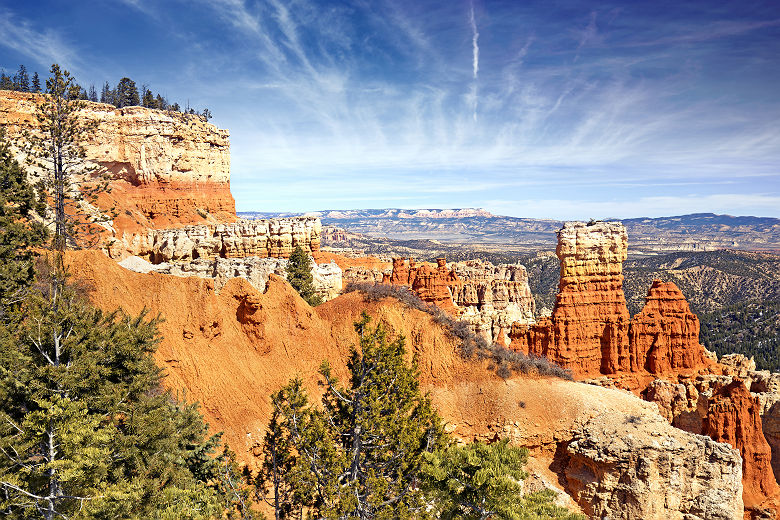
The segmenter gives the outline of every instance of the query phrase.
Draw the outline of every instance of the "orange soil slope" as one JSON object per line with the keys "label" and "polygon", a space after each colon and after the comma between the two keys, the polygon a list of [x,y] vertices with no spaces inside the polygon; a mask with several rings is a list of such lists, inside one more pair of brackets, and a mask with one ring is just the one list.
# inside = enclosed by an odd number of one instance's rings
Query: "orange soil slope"
{"label": "orange soil slope", "polygon": [[133,315],[147,308],[152,316],[159,313],[165,321],[159,326],[163,339],[155,356],[156,361],[166,372],[165,386],[184,393],[187,400],[200,402],[204,415],[216,431],[224,431],[227,443],[241,456],[247,454],[254,444],[262,441],[262,432],[270,414],[269,395],[297,374],[302,374],[311,390],[316,390],[316,369],[323,359],[341,359],[348,348],[341,348],[331,340],[330,329],[283,279],[272,276],[265,293],[261,294],[243,279],[232,279],[217,295],[211,281],[198,278],[185,278],[156,274],[143,274],[127,271],[98,251],[68,252],[67,260],[73,276],[94,288],[89,297],[99,307],[110,311],[120,306]]}
{"label": "orange soil slope", "polygon": [[326,358],[343,379],[345,357],[357,340],[353,326],[363,310],[388,327],[393,335],[404,334],[409,355],[417,357],[422,383],[429,391],[452,432],[465,439],[509,436],[520,443],[539,448],[536,453],[551,455],[556,442],[572,431],[573,424],[611,409],[633,414],[650,405],[621,392],[561,380],[519,376],[504,381],[485,368],[484,362],[462,360],[457,354],[454,339],[424,312],[408,308],[392,299],[367,304],[359,293],[348,293],[312,310],[285,281],[273,276],[263,294],[241,279],[232,280],[217,294],[209,280],[130,272],[97,251],[68,252],[68,262],[74,277],[92,286],[91,300],[108,311],[120,307],[135,315],[145,308],[165,319],[160,328],[163,338],[155,358],[167,372],[166,386],[175,390],[186,390],[186,399],[200,401],[205,417],[245,462],[252,464],[252,449],[260,440],[270,414],[269,395],[297,374],[302,375],[312,393],[316,393],[317,367]]}

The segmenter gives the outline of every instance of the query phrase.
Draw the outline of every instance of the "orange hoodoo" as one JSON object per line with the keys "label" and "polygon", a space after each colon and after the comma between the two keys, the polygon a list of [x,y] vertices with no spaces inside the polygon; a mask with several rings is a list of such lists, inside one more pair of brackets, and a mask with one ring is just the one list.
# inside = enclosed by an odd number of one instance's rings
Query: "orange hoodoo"
{"label": "orange hoodoo", "polygon": [[438,258],[436,268],[424,263],[418,267],[412,259],[394,258],[392,272],[389,277],[385,276],[382,282],[397,285],[407,285],[425,302],[434,304],[446,311],[454,314],[458,311],[453,302],[453,289],[463,284],[454,271],[448,270],[445,258]]}
{"label": "orange hoodoo", "polygon": [[743,460],[742,468],[743,472],[744,499],[746,507],[756,506],[780,491],[771,466],[771,449],[763,433],[760,407],[756,398],[752,396],[741,380],[735,378],[731,383],[719,389],[709,401],[708,411],[703,423],[703,433],[716,441],[728,443],[740,452]]}
{"label": "orange hoodoo", "polygon": [[627,232],[621,223],[603,223],[587,224],[575,222],[565,224],[558,234],[557,254],[561,264],[561,274],[556,304],[551,317],[531,326],[516,324],[512,327],[510,349],[545,357],[573,371],[578,376],[608,375],[624,372],[646,372],[657,375],[701,368],[708,363],[704,348],[698,343],[699,323],[679,289],[672,283],[655,282],[649,291],[644,308],[631,322],[622,286],[622,263],[627,257]]}

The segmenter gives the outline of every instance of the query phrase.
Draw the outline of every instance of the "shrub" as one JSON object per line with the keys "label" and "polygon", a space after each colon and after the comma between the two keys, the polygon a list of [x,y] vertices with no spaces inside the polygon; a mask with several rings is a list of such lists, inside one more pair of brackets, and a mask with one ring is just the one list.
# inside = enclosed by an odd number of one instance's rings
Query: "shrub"
{"label": "shrub", "polygon": [[442,326],[452,336],[460,340],[458,352],[464,359],[471,359],[476,355],[479,360],[490,360],[490,368],[505,380],[513,373],[533,373],[569,380],[573,379],[571,371],[560,366],[543,357],[516,352],[497,344],[490,345],[484,338],[472,332],[468,323],[457,319],[437,306],[423,302],[419,297],[406,286],[374,283],[360,283],[350,282],[344,290],[344,293],[359,291],[366,302],[376,302],[388,297],[394,298],[411,308],[423,311],[431,315],[434,322]]}

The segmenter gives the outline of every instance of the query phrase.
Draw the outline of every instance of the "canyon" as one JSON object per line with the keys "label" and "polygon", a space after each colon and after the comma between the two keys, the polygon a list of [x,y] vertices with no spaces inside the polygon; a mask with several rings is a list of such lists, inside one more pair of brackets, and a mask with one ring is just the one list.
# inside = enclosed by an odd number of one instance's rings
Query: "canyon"
{"label": "canyon", "polygon": [[[552,311],[537,310],[526,268],[521,264],[478,261],[418,263],[408,258],[349,257],[322,249],[322,221],[317,216],[238,219],[230,190],[228,133],[200,119],[137,107],[119,109],[91,102],[81,116],[96,121],[98,130],[86,145],[87,158],[110,175],[112,190],[96,202],[98,210],[120,209],[100,250],[69,251],[65,258],[74,279],[86,287],[90,301],[103,310],[160,315],[161,342],[154,358],[165,373],[165,387],[200,404],[204,416],[248,468],[257,468],[260,446],[271,411],[269,394],[298,374],[312,395],[319,395],[317,366],[326,359],[343,379],[350,350],[357,342],[353,324],[365,311],[393,337],[404,336],[409,358],[417,361],[421,382],[446,422],[445,429],[457,439],[493,441],[504,437],[532,451],[528,467],[533,485],[554,489],[560,503],[595,518],[658,519],[760,518],[776,510],[780,492],[776,480],[780,460],[780,374],[756,370],[750,360],[737,356],[717,358],[699,343],[700,324],[677,285],[659,280],[649,285],[642,310],[630,317],[623,288],[629,232],[618,222],[564,223],[557,232],[558,289]],[[373,299],[360,290],[341,293],[348,282],[406,286],[424,301],[460,319],[489,345],[522,355],[544,357],[572,371],[574,381],[521,371],[498,376],[489,357],[462,357],[461,338],[441,322],[434,310],[412,306],[392,297]],[[314,259],[313,273],[318,290],[327,302],[312,309],[283,279],[287,256],[299,245]],[[33,94],[1,93],[0,120],[13,137],[35,129]],[[492,218],[477,210],[391,215],[405,221]]]}

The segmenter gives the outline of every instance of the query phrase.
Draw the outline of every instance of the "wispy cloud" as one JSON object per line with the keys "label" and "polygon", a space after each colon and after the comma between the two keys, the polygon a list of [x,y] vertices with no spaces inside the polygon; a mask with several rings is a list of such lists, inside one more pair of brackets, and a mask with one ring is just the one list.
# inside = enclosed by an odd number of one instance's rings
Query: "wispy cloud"
{"label": "wispy cloud", "polygon": [[50,28],[36,28],[33,23],[17,16],[9,10],[0,7],[0,32],[3,36],[0,40],[0,44],[12,49],[22,55],[30,58],[40,65],[47,66],[53,63],[57,63],[73,71],[77,71],[82,63],[78,53],[71,43],[65,41],[59,32]]}

